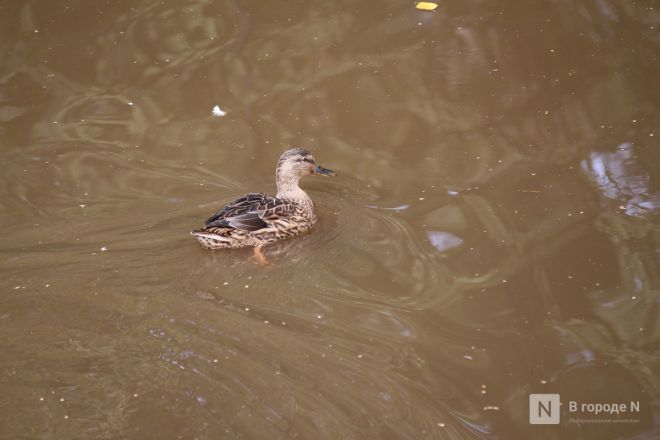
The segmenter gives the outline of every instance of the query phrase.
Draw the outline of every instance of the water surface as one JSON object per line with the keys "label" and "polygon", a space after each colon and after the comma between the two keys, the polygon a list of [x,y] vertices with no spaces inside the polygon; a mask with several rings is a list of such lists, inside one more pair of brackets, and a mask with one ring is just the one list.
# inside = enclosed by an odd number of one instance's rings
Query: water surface
{"label": "water surface", "polygon": [[[659,437],[659,263],[660,13],[656,1],[445,1],[434,13],[423,13],[409,1],[208,1],[62,2],[6,1],[0,4],[0,220],[3,233],[0,248],[0,438],[373,439],[647,439]],[[223,204],[248,191],[274,192],[274,163],[282,151],[294,145],[311,149],[320,163],[338,172],[337,179],[308,179],[302,184],[315,201],[320,221],[311,234],[264,249],[273,266],[258,266],[249,250],[211,252],[201,249],[187,233]],[[561,393],[562,402],[641,402],[635,423],[570,424],[565,406],[560,426],[528,424],[529,393]],[[215,104],[228,113],[222,117],[211,115]]]}

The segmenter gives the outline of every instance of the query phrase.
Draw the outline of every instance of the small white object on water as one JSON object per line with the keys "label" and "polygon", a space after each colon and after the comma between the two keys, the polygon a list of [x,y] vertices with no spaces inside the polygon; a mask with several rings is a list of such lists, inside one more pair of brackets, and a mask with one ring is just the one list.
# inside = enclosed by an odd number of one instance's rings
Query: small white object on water
{"label": "small white object on water", "polygon": [[220,105],[215,105],[212,110],[213,117],[214,116],[221,117],[226,115],[226,112],[222,110],[219,106]]}
{"label": "small white object on water", "polygon": [[107,251],[109,249],[105,246],[102,246],[100,250],[103,252]]}

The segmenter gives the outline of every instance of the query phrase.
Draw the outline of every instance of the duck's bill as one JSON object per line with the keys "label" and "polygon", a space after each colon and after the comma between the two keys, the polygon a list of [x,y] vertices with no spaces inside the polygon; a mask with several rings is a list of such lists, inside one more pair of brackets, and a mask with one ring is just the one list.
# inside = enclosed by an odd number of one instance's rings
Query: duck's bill
{"label": "duck's bill", "polygon": [[317,166],[314,171],[314,174],[322,175],[327,176],[336,176],[336,173],[333,171],[329,169],[324,168],[320,166]]}

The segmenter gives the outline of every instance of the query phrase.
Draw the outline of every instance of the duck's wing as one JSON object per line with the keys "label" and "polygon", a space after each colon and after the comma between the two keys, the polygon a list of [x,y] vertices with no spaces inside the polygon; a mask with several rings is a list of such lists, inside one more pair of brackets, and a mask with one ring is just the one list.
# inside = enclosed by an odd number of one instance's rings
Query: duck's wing
{"label": "duck's wing", "polygon": [[238,229],[246,231],[255,231],[269,227],[268,221],[273,220],[288,212],[285,201],[280,199],[275,198],[263,193],[251,193],[234,200],[207,220],[204,227],[205,229],[212,228],[229,228]]}

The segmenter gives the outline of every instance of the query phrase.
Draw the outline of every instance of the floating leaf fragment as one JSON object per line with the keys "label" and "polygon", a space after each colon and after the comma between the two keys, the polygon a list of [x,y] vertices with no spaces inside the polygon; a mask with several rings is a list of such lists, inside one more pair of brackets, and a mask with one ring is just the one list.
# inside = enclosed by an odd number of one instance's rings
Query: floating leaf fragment
{"label": "floating leaf fragment", "polygon": [[212,114],[215,116],[221,117],[226,115],[226,112],[221,109],[219,105],[215,105],[212,110]]}
{"label": "floating leaf fragment", "polygon": [[420,2],[416,4],[416,8],[419,10],[431,11],[435,10],[438,6],[438,4],[431,2]]}

